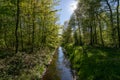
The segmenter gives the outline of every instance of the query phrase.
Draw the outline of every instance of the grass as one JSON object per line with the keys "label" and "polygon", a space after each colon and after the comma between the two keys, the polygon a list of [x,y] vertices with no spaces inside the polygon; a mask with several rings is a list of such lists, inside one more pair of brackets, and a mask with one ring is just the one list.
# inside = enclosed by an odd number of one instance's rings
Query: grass
{"label": "grass", "polygon": [[[106,48],[102,47],[104,48],[94,47],[84,47],[85,49],[85,53],[86,51],[87,57],[83,52],[83,48],[79,46],[73,48],[72,46],[65,46],[67,47],[66,49],[68,53],[66,54],[68,55],[70,60],[73,65],[71,66],[77,71],[79,78],[78,80],[120,80],[120,68],[119,70],[120,66],[120,49],[110,48]],[[69,51],[70,47],[72,50],[70,50],[72,52],[69,52]]]}

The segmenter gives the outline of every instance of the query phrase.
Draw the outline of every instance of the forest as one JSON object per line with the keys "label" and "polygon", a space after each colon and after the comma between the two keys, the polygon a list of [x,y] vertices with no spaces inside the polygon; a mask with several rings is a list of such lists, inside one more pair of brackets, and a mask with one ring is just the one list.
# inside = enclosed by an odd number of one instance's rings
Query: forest
{"label": "forest", "polygon": [[67,21],[64,23],[65,28],[63,30],[63,34],[62,47],[63,45],[67,52],[67,54],[72,64],[72,68],[76,70],[79,77],[78,80],[120,80],[120,72],[119,68],[120,64],[119,62],[120,58],[120,16],[120,0],[78,0],[78,3],[77,8],[72,15],[69,21]]}
{"label": "forest", "polygon": [[[120,36],[120,0],[77,0],[77,7],[72,14],[69,20],[65,21],[63,26],[58,23],[60,18],[58,12],[62,11],[56,8],[62,0],[0,0],[0,80],[120,80]],[[63,78],[63,74],[59,72],[60,65],[64,68],[63,70],[66,74],[67,78]],[[69,65],[63,60],[67,59],[70,63],[69,68],[62,65]],[[67,71],[72,75],[77,78],[72,79],[67,73]],[[61,54],[63,56],[62,59],[63,61],[58,65]],[[46,74],[50,71],[50,76]],[[57,77],[54,76],[57,74]],[[46,78],[44,78],[44,74]],[[67,70],[69,69],[72,71]]]}
{"label": "forest", "polygon": [[54,50],[58,45],[59,40],[58,39],[58,33],[59,25],[57,24],[58,18],[56,12],[57,10],[53,7],[55,6],[59,3],[55,2],[52,0],[7,0],[0,0],[0,80],[36,80],[40,78],[45,66],[50,59],[52,55]]}

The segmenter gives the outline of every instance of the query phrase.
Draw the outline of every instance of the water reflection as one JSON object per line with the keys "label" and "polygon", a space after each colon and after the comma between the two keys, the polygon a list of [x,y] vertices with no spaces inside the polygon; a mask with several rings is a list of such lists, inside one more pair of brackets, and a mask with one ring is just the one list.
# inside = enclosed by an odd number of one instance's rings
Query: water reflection
{"label": "water reflection", "polygon": [[54,59],[52,61],[45,74],[46,75],[44,75],[42,80],[73,80],[73,77],[71,71],[70,65],[68,60],[66,59],[62,49],[62,47],[59,47],[58,51],[58,55],[56,54],[54,55]]}
{"label": "water reflection", "polygon": [[58,57],[57,68],[58,68],[61,80],[73,80],[72,74],[71,71],[70,65],[67,59],[66,59],[61,46],[60,48],[59,46],[59,50],[58,54],[59,52]]}

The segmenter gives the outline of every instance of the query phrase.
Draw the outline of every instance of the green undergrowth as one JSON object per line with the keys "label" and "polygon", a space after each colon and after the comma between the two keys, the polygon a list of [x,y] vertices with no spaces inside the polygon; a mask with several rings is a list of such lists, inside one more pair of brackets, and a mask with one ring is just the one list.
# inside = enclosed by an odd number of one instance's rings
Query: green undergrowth
{"label": "green undergrowth", "polygon": [[44,65],[47,65],[53,54],[53,52],[52,54],[53,50],[45,49],[41,49],[43,50],[38,51],[35,53],[27,54],[29,53],[21,52],[16,53],[18,54],[13,54],[12,52],[6,51],[2,51],[1,49],[0,54],[0,80],[40,80],[44,71],[45,71],[46,66]]}
{"label": "green undergrowth", "polygon": [[120,68],[119,70],[120,66],[120,49],[110,48],[101,47],[97,47],[83,46],[85,47],[78,46],[74,46],[71,44],[69,44],[63,47],[67,50],[66,56],[67,54],[71,62],[72,66],[72,68],[76,70],[77,72],[78,77],[79,75],[79,79],[77,80],[120,80]]}

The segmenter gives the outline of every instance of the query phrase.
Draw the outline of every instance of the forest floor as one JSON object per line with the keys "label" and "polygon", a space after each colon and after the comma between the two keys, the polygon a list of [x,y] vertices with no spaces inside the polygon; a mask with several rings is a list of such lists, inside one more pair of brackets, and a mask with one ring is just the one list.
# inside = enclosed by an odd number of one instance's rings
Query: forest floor
{"label": "forest floor", "polygon": [[99,47],[84,47],[85,50],[83,52],[83,48],[80,46],[75,47],[73,48],[69,46],[68,45],[67,51],[71,51],[72,52],[67,53],[72,64],[72,67],[76,70],[80,80],[120,80],[120,68],[119,70],[120,66],[120,49],[111,48]]}
{"label": "forest floor", "polygon": [[45,65],[47,65],[51,58],[53,54],[52,51],[48,50],[37,51],[36,53],[30,53],[20,52],[16,54],[12,53],[14,52],[10,50],[0,50],[0,80],[37,80],[41,78],[44,71],[45,71],[46,67]]}

